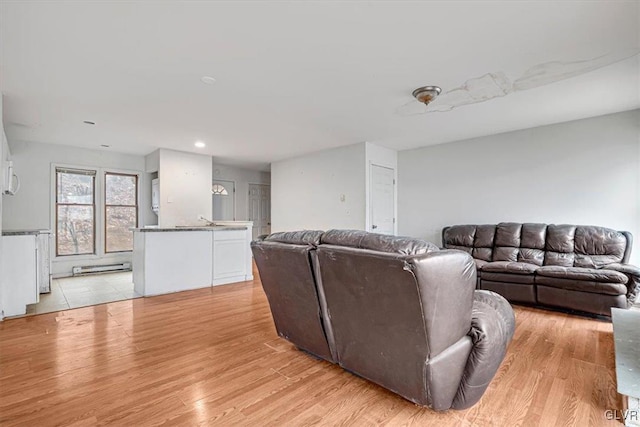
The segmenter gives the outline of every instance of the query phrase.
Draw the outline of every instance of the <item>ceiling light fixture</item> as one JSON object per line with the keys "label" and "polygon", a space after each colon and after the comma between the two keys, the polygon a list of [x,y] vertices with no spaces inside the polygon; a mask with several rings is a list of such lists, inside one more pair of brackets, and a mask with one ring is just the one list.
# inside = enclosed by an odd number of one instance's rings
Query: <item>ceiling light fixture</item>
{"label": "ceiling light fixture", "polygon": [[216,81],[216,79],[212,77],[208,76],[203,76],[202,78],[201,76],[201,81],[206,84],[211,85],[215,83]]}
{"label": "ceiling light fixture", "polygon": [[199,148],[203,148],[207,145],[203,142],[201,141],[197,141],[194,143],[195,147]]}
{"label": "ceiling light fixture", "polygon": [[101,144],[101,147],[108,148],[111,146],[106,144]]}
{"label": "ceiling light fixture", "polygon": [[433,101],[441,92],[441,88],[437,86],[426,86],[415,89],[412,94],[418,101],[426,105]]}
{"label": "ceiling light fixture", "polygon": [[85,124],[90,125],[94,125],[97,124],[93,121],[86,120],[82,122]]}

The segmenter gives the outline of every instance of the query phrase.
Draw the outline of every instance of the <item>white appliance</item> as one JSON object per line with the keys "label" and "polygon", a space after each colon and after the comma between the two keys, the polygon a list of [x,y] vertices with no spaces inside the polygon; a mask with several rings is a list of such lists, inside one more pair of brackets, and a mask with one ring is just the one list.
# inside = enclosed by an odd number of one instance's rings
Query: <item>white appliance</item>
{"label": "white appliance", "polygon": [[51,233],[47,230],[24,230],[22,231],[3,231],[1,241],[3,255],[0,279],[0,286],[2,286],[3,308],[3,316],[25,315],[28,304],[38,303],[40,292],[50,292],[51,276],[50,239]]}
{"label": "white appliance", "polygon": [[3,194],[11,195],[15,195],[19,191],[20,185],[19,177],[15,174],[12,161],[7,161],[6,173],[4,179],[4,183]]}
{"label": "white appliance", "polygon": [[159,194],[159,180],[160,179],[156,178],[151,181],[152,189],[152,211],[157,214],[158,214],[159,210],[160,199]]}

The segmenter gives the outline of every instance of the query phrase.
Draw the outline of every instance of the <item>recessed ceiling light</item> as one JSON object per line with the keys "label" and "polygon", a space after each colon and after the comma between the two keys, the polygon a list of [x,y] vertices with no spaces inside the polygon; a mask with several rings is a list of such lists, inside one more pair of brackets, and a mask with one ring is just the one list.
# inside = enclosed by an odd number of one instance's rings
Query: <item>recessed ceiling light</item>
{"label": "recessed ceiling light", "polygon": [[212,77],[208,76],[203,76],[202,78],[201,76],[201,81],[206,84],[211,85],[215,83],[216,81],[216,79]]}
{"label": "recessed ceiling light", "polygon": [[207,145],[203,142],[201,141],[197,141],[194,143],[195,147],[199,148],[203,148]]}
{"label": "recessed ceiling light", "polygon": [[86,120],[82,122],[85,124],[90,125],[95,125],[96,123],[92,121]]}

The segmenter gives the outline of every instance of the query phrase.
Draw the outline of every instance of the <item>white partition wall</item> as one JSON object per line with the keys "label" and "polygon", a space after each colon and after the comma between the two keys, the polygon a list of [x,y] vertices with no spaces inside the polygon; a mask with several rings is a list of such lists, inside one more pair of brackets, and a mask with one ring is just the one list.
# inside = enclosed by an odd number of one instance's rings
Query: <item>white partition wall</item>
{"label": "white partition wall", "polygon": [[[369,143],[359,143],[343,147],[316,152],[308,155],[273,163],[271,172],[272,222],[272,231],[280,231],[302,229],[328,229],[332,228],[372,230],[372,224],[370,220],[370,166],[377,165],[392,169],[395,177],[397,173],[397,155],[395,151]],[[394,195],[392,211],[397,213],[397,203]],[[393,185],[397,187],[397,178]]]}

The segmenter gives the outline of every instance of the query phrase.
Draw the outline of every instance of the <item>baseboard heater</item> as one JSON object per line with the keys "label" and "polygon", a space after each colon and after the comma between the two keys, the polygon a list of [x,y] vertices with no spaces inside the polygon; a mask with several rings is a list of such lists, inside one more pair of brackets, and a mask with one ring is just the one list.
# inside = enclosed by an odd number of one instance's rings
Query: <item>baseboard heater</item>
{"label": "baseboard heater", "polygon": [[73,276],[85,275],[90,274],[96,274],[113,272],[122,271],[127,271],[131,270],[131,262],[125,262],[123,263],[106,265],[84,266],[73,267],[72,272]]}

